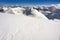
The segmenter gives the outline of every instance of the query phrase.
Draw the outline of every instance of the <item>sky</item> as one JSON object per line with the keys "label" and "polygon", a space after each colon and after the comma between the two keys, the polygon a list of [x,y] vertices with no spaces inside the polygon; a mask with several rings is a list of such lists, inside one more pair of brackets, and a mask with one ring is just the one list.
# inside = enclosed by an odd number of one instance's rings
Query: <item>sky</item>
{"label": "sky", "polygon": [[0,5],[3,4],[9,4],[7,5],[11,4],[15,4],[26,5],[30,5],[28,4],[32,5],[43,4],[59,4],[60,2],[60,0],[0,0]]}

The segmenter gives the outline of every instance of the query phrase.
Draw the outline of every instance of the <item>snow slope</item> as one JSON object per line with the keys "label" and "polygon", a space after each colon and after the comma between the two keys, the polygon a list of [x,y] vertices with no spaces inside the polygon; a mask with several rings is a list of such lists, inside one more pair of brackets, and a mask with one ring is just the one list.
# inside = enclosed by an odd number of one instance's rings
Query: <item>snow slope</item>
{"label": "snow slope", "polygon": [[[41,11],[39,15],[39,12],[37,10],[33,10],[32,8],[32,13],[37,17],[33,17],[27,16],[21,13],[23,12],[20,12],[20,15],[15,15],[7,13],[9,12],[5,13],[0,13],[0,40],[60,40],[60,30],[59,32],[60,28],[60,20],[48,20],[42,13],[41,15]],[[16,13],[13,9],[14,12],[13,13],[15,12],[16,14],[17,10]]]}
{"label": "snow slope", "polygon": [[59,29],[60,23],[59,25],[60,22],[56,22],[48,20],[41,19],[28,17],[20,15],[20,16],[13,15],[7,14],[9,15],[5,14],[0,14],[0,28],[1,34],[0,32],[1,37],[0,35],[0,40],[59,40]]}

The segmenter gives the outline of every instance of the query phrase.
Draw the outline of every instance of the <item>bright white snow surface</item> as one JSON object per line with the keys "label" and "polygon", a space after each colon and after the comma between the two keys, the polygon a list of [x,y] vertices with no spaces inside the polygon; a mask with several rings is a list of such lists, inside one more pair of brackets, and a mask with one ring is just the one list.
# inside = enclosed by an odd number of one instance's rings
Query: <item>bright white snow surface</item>
{"label": "bright white snow surface", "polygon": [[[37,12],[35,9],[35,12],[32,8],[32,12],[34,15],[34,12],[36,17],[33,17],[27,16],[21,13],[18,15],[11,14],[7,13],[0,13],[0,40],[60,40],[60,31],[59,33],[60,27],[60,20],[48,20],[42,13],[41,15],[41,11],[39,15],[38,13],[40,12]],[[16,12],[15,11],[15,13],[16,13]],[[36,13],[37,13],[37,14],[36,15]]]}

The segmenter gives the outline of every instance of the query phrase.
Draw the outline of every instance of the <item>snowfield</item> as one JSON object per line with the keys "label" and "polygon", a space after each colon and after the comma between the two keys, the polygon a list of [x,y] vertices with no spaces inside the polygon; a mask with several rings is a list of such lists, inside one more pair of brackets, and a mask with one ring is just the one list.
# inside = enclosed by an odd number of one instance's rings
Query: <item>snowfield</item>
{"label": "snowfield", "polygon": [[[11,8],[11,10],[6,9],[9,10],[5,13],[0,13],[0,40],[60,40],[60,20],[58,19],[53,20],[49,20],[47,17],[42,14],[43,13],[39,11],[39,13],[37,10],[33,9],[31,9],[31,13],[35,16],[31,17],[33,16],[25,16],[27,15],[23,14],[23,10],[26,10],[22,8]],[[12,13],[14,14],[10,14],[10,12]],[[20,11],[19,12],[19,10],[20,10]]]}

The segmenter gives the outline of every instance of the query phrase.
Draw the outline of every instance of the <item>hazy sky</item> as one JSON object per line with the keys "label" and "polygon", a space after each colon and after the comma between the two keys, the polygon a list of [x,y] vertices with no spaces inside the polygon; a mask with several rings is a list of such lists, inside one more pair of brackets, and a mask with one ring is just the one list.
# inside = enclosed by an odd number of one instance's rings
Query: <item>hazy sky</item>
{"label": "hazy sky", "polygon": [[55,4],[60,3],[60,1],[58,0],[0,0],[0,4],[24,4],[26,5],[29,4],[27,5],[31,4],[29,5],[36,4]]}

